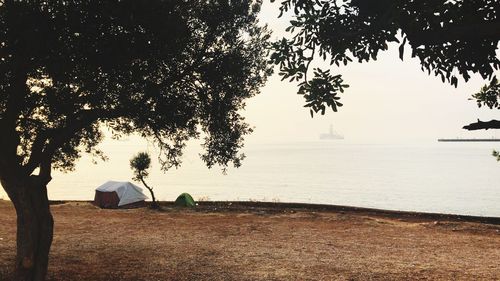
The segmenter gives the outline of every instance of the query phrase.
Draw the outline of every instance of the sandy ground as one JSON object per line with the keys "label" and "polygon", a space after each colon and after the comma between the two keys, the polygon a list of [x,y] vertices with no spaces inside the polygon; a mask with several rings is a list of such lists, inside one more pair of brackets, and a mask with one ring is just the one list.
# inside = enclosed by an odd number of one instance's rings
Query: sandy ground
{"label": "sandy ground", "polygon": [[[500,226],[480,223],[448,221],[437,221],[421,218],[410,219],[371,213],[337,212],[286,209],[216,210],[212,209],[188,210],[167,208],[164,212],[152,211],[144,208],[131,210],[101,210],[87,203],[76,202],[51,206],[56,221],[54,241],[50,258],[48,280],[413,280],[500,280]],[[12,271],[15,252],[15,220],[14,211],[9,202],[0,201],[0,279],[7,279],[7,274]]]}

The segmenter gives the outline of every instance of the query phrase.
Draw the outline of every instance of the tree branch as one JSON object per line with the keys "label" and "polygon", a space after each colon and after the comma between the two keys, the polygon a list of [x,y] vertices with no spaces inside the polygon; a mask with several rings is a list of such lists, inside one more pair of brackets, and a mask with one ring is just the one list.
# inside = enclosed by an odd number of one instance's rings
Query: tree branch
{"label": "tree branch", "polygon": [[478,130],[485,129],[483,130],[494,129],[500,129],[500,120],[493,120],[485,122],[481,121],[478,119],[479,120],[475,123],[472,123],[463,127],[463,129],[470,130]]}
{"label": "tree branch", "polygon": [[7,131],[11,131],[15,130],[17,118],[22,110],[25,102],[25,98],[28,92],[28,87],[26,84],[28,77],[26,68],[21,64],[11,73],[12,77],[10,81],[10,86],[7,92],[7,102],[5,111],[1,119],[0,125],[2,125],[1,129],[3,132]]}
{"label": "tree branch", "polygon": [[118,110],[109,112],[101,109],[93,109],[89,110],[82,110],[78,116],[73,116],[68,122],[67,126],[42,132],[39,133],[33,144],[32,152],[28,161],[24,167],[25,173],[30,174],[38,167],[40,167],[40,171],[39,175],[43,180],[50,181],[51,168],[52,158],[55,152],[62,146],[73,138],[75,133],[91,125],[98,120],[102,118],[114,118],[119,116]]}
{"label": "tree branch", "polygon": [[10,73],[12,77],[9,81],[9,87],[2,95],[7,94],[4,113],[0,115],[0,131],[2,132],[0,135],[0,169],[2,172],[2,178],[6,177],[14,177],[18,174],[22,174],[22,170],[17,155],[17,148],[20,142],[19,134],[16,130],[16,123],[19,115],[23,108],[28,89],[26,84],[27,74],[24,63],[18,62],[17,67]]}
{"label": "tree branch", "polygon": [[24,165],[24,169],[26,174],[29,175],[38,167],[40,163],[43,150],[48,137],[46,131],[41,131],[43,132],[38,133],[32,145],[31,149],[31,153],[28,162]]}

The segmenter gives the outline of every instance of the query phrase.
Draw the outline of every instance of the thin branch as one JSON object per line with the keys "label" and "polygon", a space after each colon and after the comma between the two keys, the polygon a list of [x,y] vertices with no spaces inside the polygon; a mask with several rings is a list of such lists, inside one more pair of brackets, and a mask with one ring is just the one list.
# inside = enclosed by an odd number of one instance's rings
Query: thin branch
{"label": "thin branch", "polygon": [[316,45],[317,44],[313,43],[312,48],[312,53],[306,66],[306,68],[304,74],[304,82],[308,84],[307,75],[310,65],[314,58],[316,49]]}

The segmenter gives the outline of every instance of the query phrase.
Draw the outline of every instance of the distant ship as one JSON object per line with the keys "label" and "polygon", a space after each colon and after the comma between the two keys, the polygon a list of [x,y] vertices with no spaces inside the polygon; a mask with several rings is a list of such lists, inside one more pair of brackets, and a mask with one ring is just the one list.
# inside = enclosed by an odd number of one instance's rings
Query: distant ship
{"label": "distant ship", "polygon": [[340,139],[344,139],[344,137],[333,130],[333,126],[331,125],[330,124],[329,133],[324,134],[320,134],[320,139],[323,140],[331,140]]}

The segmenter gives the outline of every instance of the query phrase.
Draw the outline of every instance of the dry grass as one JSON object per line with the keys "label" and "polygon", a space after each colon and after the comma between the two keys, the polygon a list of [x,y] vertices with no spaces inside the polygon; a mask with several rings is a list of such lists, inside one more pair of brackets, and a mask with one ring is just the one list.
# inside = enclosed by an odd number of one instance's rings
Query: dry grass
{"label": "dry grass", "polygon": [[[145,209],[125,210],[101,210],[87,203],[69,203],[52,206],[56,223],[54,241],[50,259],[49,280],[289,280],[500,280],[500,227],[486,224],[444,221],[436,222],[423,219],[404,220],[396,217],[386,217],[374,214],[359,214],[347,212],[331,212],[297,211],[286,209],[270,212],[265,210],[211,211],[200,211],[168,209],[164,212],[156,212]],[[0,201],[0,279],[12,270],[12,262],[15,252],[15,218],[13,209],[8,202]]]}

